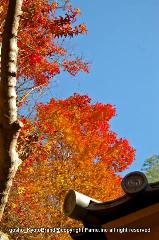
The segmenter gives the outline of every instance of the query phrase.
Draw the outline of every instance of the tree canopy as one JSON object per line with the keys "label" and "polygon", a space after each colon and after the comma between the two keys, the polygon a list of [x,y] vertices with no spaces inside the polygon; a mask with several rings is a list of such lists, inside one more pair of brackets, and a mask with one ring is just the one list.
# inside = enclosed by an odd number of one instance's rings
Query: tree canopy
{"label": "tree canopy", "polygon": [[[99,103],[93,104],[88,96],[83,96],[76,94],[65,100],[59,100],[51,99],[48,104],[39,104],[37,107],[37,117],[34,123],[26,119],[22,119],[25,125],[20,136],[18,145],[21,159],[25,159],[18,172],[14,183],[5,217],[5,220],[10,227],[17,226],[21,228],[27,228],[28,225],[38,229],[42,226],[46,228],[57,227],[73,227],[78,225],[64,217],[61,208],[66,192],[70,189],[74,189],[101,201],[108,201],[120,197],[123,193],[120,186],[121,177],[116,176],[116,172],[125,170],[133,161],[135,152],[126,139],[119,139],[115,133],[111,131],[109,122],[115,115],[115,109],[112,105]],[[49,238],[59,239],[58,234],[53,234],[46,236]],[[68,235],[62,234],[60,239],[67,239]],[[25,239],[29,239],[31,235],[25,233]],[[41,234],[40,239],[46,238],[45,234]]]}
{"label": "tree canopy", "polygon": [[150,157],[145,160],[141,170],[145,173],[147,177],[149,182],[151,183],[158,182],[159,180],[159,155],[154,155]]}
{"label": "tree canopy", "polygon": [[[70,75],[75,76],[81,71],[88,73],[89,69],[88,63],[81,58],[69,52],[65,45],[65,38],[71,38],[87,32],[86,25],[77,21],[81,10],[72,6],[69,0],[58,1],[40,0],[0,0],[0,17],[1,21],[0,30],[0,43],[2,47],[2,54],[0,89],[0,151],[2,152],[0,162],[0,202],[0,219],[3,215],[1,227],[5,231],[12,227],[26,228],[31,227],[73,227],[77,224],[64,217],[61,208],[65,193],[71,188],[102,201],[110,200],[121,196],[123,193],[120,187],[121,178],[116,173],[123,171],[134,161],[135,151],[124,138],[120,138],[110,129],[110,120],[117,114],[114,106],[110,104],[92,103],[88,95],[75,94],[67,99],[59,100],[52,98],[48,103],[36,102],[34,118],[28,118],[26,112],[19,114],[19,109],[23,109],[29,95],[46,86],[59,74],[63,71],[67,71]],[[31,233],[26,234],[22,233],[12,234],[12,239],[29,239],[35,237],[34,239],[69,239],[67,234],[42,234],[38,233],[33,236]],[[4,215],[3,211],[7,202],[7,206]],[[10,187],[12,192],[9,197]]]}

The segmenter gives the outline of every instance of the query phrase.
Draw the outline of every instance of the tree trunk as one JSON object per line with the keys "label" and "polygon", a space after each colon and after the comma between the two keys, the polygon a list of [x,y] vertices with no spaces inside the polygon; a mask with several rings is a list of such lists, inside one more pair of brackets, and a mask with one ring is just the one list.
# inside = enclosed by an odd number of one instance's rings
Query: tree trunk
{"label": "tree trunk", "polygon": [[10,236],[7,234],[0,231],[0,240],[12,240],[11,236]]}
{"label": "tree trunk", "polygon": [[0,222],[8,199],[9,192],[12,184],[12,182],[20,162],[16,148],[19,132],[22,126],[22,124],[18,121],[17,116],[16,93],[17,56],[18,52],[17,43],[17,35],[19,24],[21,12],[22,4],[23,0],[9,0],[8,10],[3,33],[2,36],[1,61],[1,69],[0,92]]}

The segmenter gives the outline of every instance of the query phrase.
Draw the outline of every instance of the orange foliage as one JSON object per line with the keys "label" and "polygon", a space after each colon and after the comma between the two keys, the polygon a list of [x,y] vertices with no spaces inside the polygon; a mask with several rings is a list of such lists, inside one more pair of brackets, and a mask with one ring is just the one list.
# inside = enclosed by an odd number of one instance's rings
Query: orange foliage
{"label": "orange foliage", "polygon": [[[79,59],[74,56],[69,57],[69,52],[64,47],[63,40],[67,37],[73,37],[77,35],[86,33],[86,26],[83,24],[76,24],[77,19],[80,14],[80,9],[72,7],[68,0],[59,1],[55,1],[51,4],[49,0],[24,0],[23,7],[23,14],[20,22],[20,26],[18,36],[18,45],[19,49],[18,60],[18,79],[19,77],[18,90],[21,94],[24,89],[24,81],[25,83],[25,88],[42,85],[47,85],[52,78],[63,70],[67,71],[73,74],[82,71],[88,72],[88,64],[80,60],[80,66],[79,63]],[[0,0],[0,18],[1,22],[0,29],[2,33],[5,20],[8,0]],[[73,62],[74,66],[70,72],[69,61]],[[0,35],[0,42],[2,40]],[[77,70],[77,65],[79,65]]]}
{"label": "orange foliage", "polygon": [[[63,216],[61,208],[66,191],[72,188],[80,192],[90,196],[98,200],[105,201],[119,197],[122,193],[120,186],[121,179],[115,173],[125,170],[133,161],[135,152],[126,139],[118,139],[116,134],[110,130],[110,126],[109,122],[115,115],[115,108],[109,104],[91,104],[91,99],[87,96],[81,96],[77,94],[65,100],[58,100],[53,99],[47,104],[39,104],[37,108],[37,118],[35,122],[27,119],[22,119],[25,125],[21,133],[18,144],[19,155],[23,162],[18,171],[13,185],[7,208],[4,215],[2,226],[5,231],[10,227],[31,228],[46,227],[44,228],[63,227],[71,227],[79,225],[79,224]],[[24,0],[23,9],[23,15],[21,20],[18,38],[19,55],[18,56],[18,84],[17,89],[20,97],[24,96],[25,89],[33,89],[39,86],[47,85],[52,78],[63,70],[74,76],[80,71],[88,72],[88,64],[84,62],[79,58],[70,58],[68,52],[63,46],[63,39],[88,32],[84,24],[76,24],[77,17],[81,14],[78,8],[74,9],[68,0],[57,1],[41,0]],[[38,240],[45,239],[49,239],[54,240],[58,239],[65,240],[70,238],[67,234],[61,234],[19,233],[17,234],[12,234],[13,239],[34,239]],[[0,18],[1,20],[0,31],[2,33],[7,9],[7,0],[0,0]]]}
{"label": "orange foliage", "polygon": [[[27,158],[23,163],[18,172],[15,180],[7,209],[4,217],[3,226],[25,228],[30,227],[35,228],[46,227],[44,228],[72,227],[79,226],[79,224],[63,216],[61,208],[65,194],[70,188],[90,196],[98,200],[105,201],[117,198],[122,195],[120,184],[121,178],[116,176],[115,172],[124,170],[130,165],[134,158],[134,149],[130,147],[127,141],[123,139],[118,139],[115,133],[111,132],[109,122],[112,117],[115,116],[115,110],[113,106],[108,104],[91,104],[91,99],[87,96],[81,96],[76,94],[65,100],[58,100],[52,99],[47,105],[41,104],[37,107],[37,119],[33,124],[29,121],[24,119],[25,127],[20,137],[18,146],[20,154],[23,154],[23,140],[24,142],[24,149],[26,149],[24,137],[27,139],[28,150],[26,150]],[[33,235],[35,240],[46,239],[50,239],[54,240],[59,239],[63,240],[70,239],[68,234],[48,234],[32,233],[12,235],[14,239],[30,239]]]}

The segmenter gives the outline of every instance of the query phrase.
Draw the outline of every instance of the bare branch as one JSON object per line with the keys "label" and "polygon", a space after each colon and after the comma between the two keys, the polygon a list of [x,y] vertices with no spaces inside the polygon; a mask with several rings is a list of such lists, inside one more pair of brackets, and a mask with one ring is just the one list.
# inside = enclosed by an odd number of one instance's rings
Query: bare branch
{"label": "bare branch", "polygon": [[36,86],[31,88],[30,91],[29,91],[19,100],[17,104],[18,106],[24,103],[29,95],[34,91],[41,89],[48,84],[42,84],[38,86]]}

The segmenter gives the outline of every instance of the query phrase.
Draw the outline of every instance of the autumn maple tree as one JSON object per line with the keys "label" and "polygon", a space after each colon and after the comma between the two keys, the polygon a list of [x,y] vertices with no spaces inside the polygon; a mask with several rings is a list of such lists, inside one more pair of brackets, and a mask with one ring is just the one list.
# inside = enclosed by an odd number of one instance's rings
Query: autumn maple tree
{"label": "autumn maple tree", "polygon": [[63,46],[63,40],[67,37],[73,37],[79,34],[86,33],[86,28],[84,24],[76,25],[76,19],[80,14],[80,10],[72,7],[68,0],[59,2],[43,0],[0,0],[0,17],[1,21],[0,28],[1,75],[0,82],[0,150],[1,154],[0,165],[0,220],[1,220],[8,198],[13,179],[21,161],[18,156],[17,147],[17,142],[22,124],[17,114],[18,110],[17,107],[22,106],[30,92],[37,91],[38,89],[48,85],[50,80],[62,70],[67,71],[72,75],[76,74],[80,71],[88,72],[88,64],[84,62],[79,58],[69,54]]}
{"label": "autumn maple tree", "polygon": [[[66,37],[71,38],[86,33],[86,25],[76,23],[77,18],[80,14],[80,10],[72,6],[68,0],[59,1],[37,0],[0,0],[0,10],[1,18],[0,33],[1,31],[0,42],[2,51],[0,90],[0,149],[1,153],[0,166],[0,220],[3,216],[1,228],[8,233],[8,227],[73,227],[75,223],[63,216],[61,209],[64,196],[67,190],[71,188],[95,198],[104,201],[118,197],[122,194],[120,187],[121,178],[116,176],[116,172],[122,171],[130,165],[134,158],[135,152],[126,139],[119,139],[115,133],[111,131],[109,122],[115,115],[115,109],[111,104],[91,103],[90,97],[76,94],[68,99],[62,100],[51,99],[47,104],[40,103],[36,104],[36,115],[33,120],[17,114],[17,107],[22,109],[29,95],[48,85],[60,72],[65,71],[74,76],[81,71],[88,72],[88,63],[83,61],[80,57],[70,54],[65,47],[64,41]],[[46,234],[35,234],[36,239],[59,239],[64,240],[68,239],[68,235]],[[30,239],[32,235],[20,233],[11,235],[13,239]],[[13,179],[14,181],[5,214],[3,214],[8,198]],[[16,179],[14,177],[17,170]]]}
{"label": "autumn maple tree", "polygon": [[[36,228],[45,227],[43,228],[62,227],[74,227],[79,225],[64,217],[61,208],[65,193],[71,188],[90,196],[101,201],[105,201],[114,199],[122,195],[122,191],[120,187],[121,178],[114,173],[125,170],[130,165],[134,158],[134,150],[125,139],[118,139],[116,134],[111,131],[109,122],[115,114],[115,108],[109,104],[91,103],[91,99],[87,96],[76,95],[64,100],[59,100],[51,99],[48,104],[39,104],[37,107],[37,115],[34,123],[28,120],[22,119],[25,124],[19,139],[19,151],[21,158],[26,158],[20,167],[15,180],[6,212],[4,216],[4,228],[6,223],[10,227],[16,226],[20,228],[27,228],[28,225]],[[68,234],[46,233],[34,233],[35,239],[59,239],[63,240],[68,239]],[[21,232],[20,236],[16,234],[11,235],[17,239],[21,239],[22,235],[26,239],[31,239],[31,233],[23,234]],[[25,138],[28,149],[22,144]],[[28,143],[31,139],[31,145]]]}
{"label": "autumn maple tree", "polygon": [[[59,74],[63,70],[68,72],[74,76],[80,71],[88,72],[88,64],[82,61],[81,58],[69,53],[64,46],[63,40],[67,37],[71,38],[80,34],[85,34],[87,30],[84,24],[76,25],[76,20],[80,13],[80,9],[72,7],[68,0],[53,2],[45,0],[24,0],[22,7],[23,15],[22,13],[17,39],[18,39],[17,44],[19,49],[17,62],[18,68],[17,77],[18,81],[17,84],[18,100],[19,104],[23,104],[26,95],[30,89],[35,90],[47,85],[51,79],[54,79],[54,76]],[[7,8],[8,8],[8,0],[0,0],[1,9],[0,7],[1,19],[0,32],[3,32]],[[2,40],[0,37],[0,43]]]}

